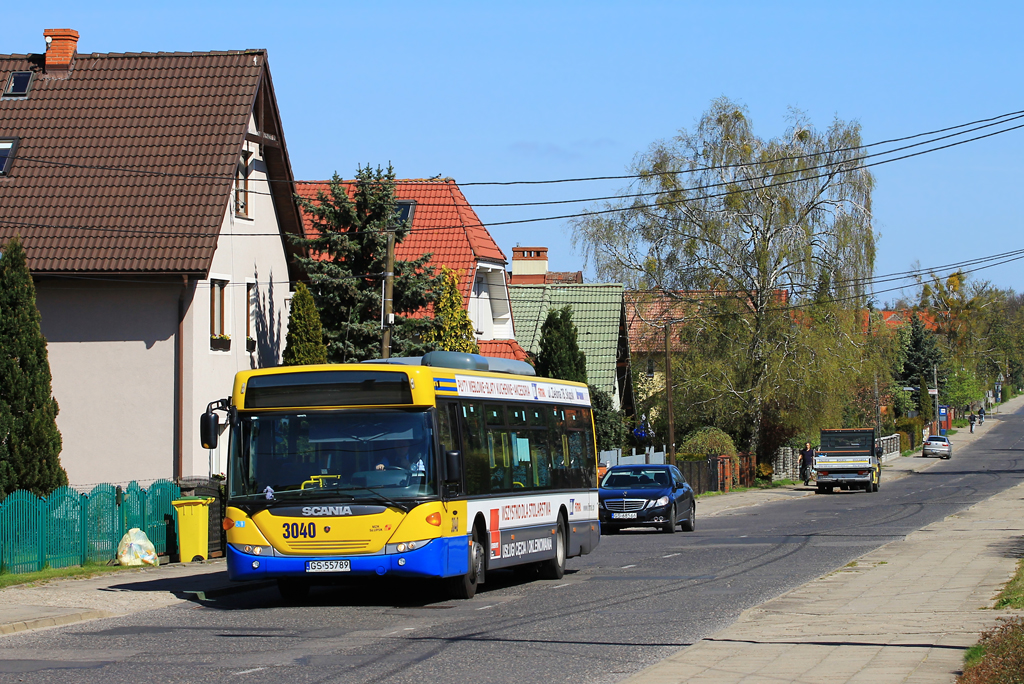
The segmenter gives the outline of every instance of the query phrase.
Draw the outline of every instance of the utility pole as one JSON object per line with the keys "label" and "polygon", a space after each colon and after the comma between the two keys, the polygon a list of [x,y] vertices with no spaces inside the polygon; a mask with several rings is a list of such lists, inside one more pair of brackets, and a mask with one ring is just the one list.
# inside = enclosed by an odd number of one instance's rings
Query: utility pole
{"label": "utility pole", "polygon": [[936,421],[939,421],[939,403],[938,394],[937,371],[937,366],[933,363],[933,380],[935,387],[936,392],[935,397],[935,407],[934,416]]}
{"label": "utility pole", "polygon": [[672,392],[671,359],[671,323],[666,321],[664,329],[665,331],[665,375],[667,408],[668,434],[667,446],[668,450],[667,461],[672,465],[676,465],[675,454],[674,417],[673,413]]}
{"label": "utility pole", "polygon": [[387,245],[384,293],[382,325],[383,329],[382,342],[382,359],[390,359],[391,335],[391,328],[394,322],[393,305],[393,287],[395,256],[395,232],[390,228],[387,232]]}
{"label": "utility pole", "polygon": [[881,438],[881,425],[880,410],[878,386],[877,373],[874,373],[874,392],[875,414],[875,425],[876,439]]}

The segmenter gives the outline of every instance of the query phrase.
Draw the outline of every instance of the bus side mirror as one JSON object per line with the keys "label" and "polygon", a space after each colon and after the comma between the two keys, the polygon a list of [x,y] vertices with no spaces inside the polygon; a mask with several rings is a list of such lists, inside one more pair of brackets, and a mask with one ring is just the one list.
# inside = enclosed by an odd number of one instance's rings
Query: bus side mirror
{"label": "bus side mirror", "polygon": [[460,451],[445,451],[446,467],[446,482],[461,482],[462,476],[461,470],[462,460]]}
{"label": "bus side mirror", "polygon": [[209,449],[213,449],[217,448],[219,432],[219,418],[213,411],[207,411],[201,415],[200,422],[200,440],[203,448]]}

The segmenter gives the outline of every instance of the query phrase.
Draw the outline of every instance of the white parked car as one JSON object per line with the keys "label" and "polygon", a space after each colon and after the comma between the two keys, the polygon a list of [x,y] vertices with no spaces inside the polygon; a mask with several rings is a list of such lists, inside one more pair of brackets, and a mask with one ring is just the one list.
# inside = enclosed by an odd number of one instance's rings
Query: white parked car
{"label": "white parked car", "polygon": [[929,436],[923,445],[923,456],[927,457],[933,455],[945,459],[950,459],[952,455],[952,446],[948,438],[944,436]]}

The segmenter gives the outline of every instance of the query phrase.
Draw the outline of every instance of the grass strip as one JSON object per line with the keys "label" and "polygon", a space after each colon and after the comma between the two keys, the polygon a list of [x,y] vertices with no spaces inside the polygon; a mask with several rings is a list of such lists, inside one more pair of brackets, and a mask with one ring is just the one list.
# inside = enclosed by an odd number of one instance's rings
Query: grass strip
{"label": "grass strip", "polygon": [[39,583],[55,580],[74,578],[86,578],[125,570],[138,569],[119,566],[109,566],[91,563],[85,565],[60,568],[50,568],[35,572],[13,574],[9,573],[0,573],[0,589],[19,585]]}
{"label": "grass strip", "polygon": [[996,596],[995,608],[1001,608],[1024,609],[1024,560],[1019,560],[1017,566],[1017,570],[1015,574],[1000,593]]}
{"label": "grass strip", "polygon": [[966,651],[964,671],[957,679],[957,684],[1014,684],[1024,681],[1024,618],[1016,617],[1004,621],[992,629],[983,633],[980,642]]}

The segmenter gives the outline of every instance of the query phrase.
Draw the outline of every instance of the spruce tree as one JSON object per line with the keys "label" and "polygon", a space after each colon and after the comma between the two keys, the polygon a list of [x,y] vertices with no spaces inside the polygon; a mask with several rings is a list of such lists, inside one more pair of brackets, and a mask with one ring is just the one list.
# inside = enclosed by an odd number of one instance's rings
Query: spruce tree
{"label": "spruce tree", "polygon": [[938,367],[941,374],[943,363],[943,356],[938,344],[938,336],[927,328],[916,312],[913,312],[910,322],[910,328],[909,343],[903,368],[903,377],[908,383],[914,381],[921,375],[932,377],[933,366]]}
{"label": "spruce tree", "polygon": [[292,298],[286,342],[286,347],[283,354],[282,362],[284,366],[323,364],[327,364],[327,351],[323,338],[323,330],[320,317],[312,296],[304,283],[298,283]]}
{"label": "spruce tree", "polygon": [[463,298],[460,291],[458,274],[452,269],[442,266],[440,293],[434,307],[435,326],[426,338],[440,350],[473,353],[480,353],[475,339],[474,328],[463,305]]}
{"label": "spruce tree", "polygon": [[925,375],[923,373],[919,379],[920,388],[919,395],[919,402],[920,416],[928,423],[932,422],[935,418],[934,413],[933,400],[932,396],[928,393],[929,384]]}
{"label": "spruce tree", "polygon": [[45,339],[41,333],[39,312],[36,306],[34,285],[26,263],[26,257],[19,238],[14,238],[0,251],[0,389],[0,498],[17,489],[25,489],[42,496],[68,483],[67,476],[60,464],[61,437],[56,424],[58,405],[52,395],[50,370]]}
{"label": "spruce tree", "polygon": [[559,310],[553,309],[549,311],[541,329],[540,350],[537,358],[536,369],[539,376],[585,383],[587,382],[586,361],[585,354],[579,349],[577,328],[572,321],[572,307],[568,305]]}
{"label": "spruce tree", "polygon": [[[292,237],[295,243],[308,249],[309,257],[298,259],[310,277],[310,290],[320,314],[329,361],[335,363],[356,362],[381,357],[382,331],[381,327],[382,281],[386,267],[387,231],[394,230],[396,243],[400,243],[410,230],[410,221],[399,222],[393,168],[372,170],[368,165],[358,170],[352,199],[337,173],[333,176],[327,192],[321,191],[314,202],[296,195],[303,212],[310,216],[317,236],[312,238]],[[424,339],[434,324],[430,318],[412,318],[408,316],[432,302],[440,283],[428,263],[431,255],[427,254],[415,260],[394,262],[393,309],[395,321],[391,329],[391,356],[410,356],[420,354],[432,347]]]}

